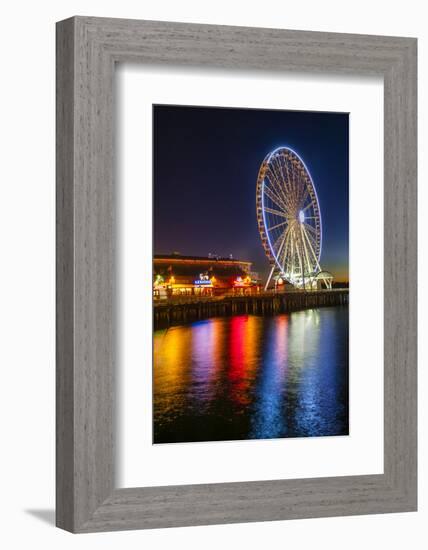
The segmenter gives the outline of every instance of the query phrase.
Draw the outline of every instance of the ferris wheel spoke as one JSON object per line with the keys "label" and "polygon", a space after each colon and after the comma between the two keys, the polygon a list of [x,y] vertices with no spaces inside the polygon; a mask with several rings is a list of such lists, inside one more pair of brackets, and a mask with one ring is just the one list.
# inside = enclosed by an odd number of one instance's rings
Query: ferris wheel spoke
{"label": "ferris wheel spoke", "polygon": [[305,231],[305,238],[310,242],[314,252],[319,250],[319,241],[317,241],[315,236],[312,236],[309,232]]}
{"label": "ferris wheel spoke", "polygon": [[287,270],[289,274],[290,277],[292,278],[295,271],[294,266],[295,268],[295,246],[294,239],[290,237],[289,247],[290,251],[290,256],[289,254],[287,265],[288,265]]}
{"label": "ferris wheel spoke", "polygon": [[284,272],[286,272],[286,261],[288,257],[287,253],[289,248],[290,238],[291,231],[288,231],[287,234],[285,241],[285,245],[283,249],[283,251],[280,257],[280,265],[281,265]]}
{"label": "ferris wheel spoke", "polygon": [[[310,230],[311,230],[316,236],[317,232],[316,228],[311,225],[304,222],[303,225]],[[308,219],[307,217],[306,219]]]}
{"label": "ferris wheel spoke", "polygon": [[289,191],[291,186],[291,182],[289,166],[287,159],[285,157],[284,162],[284,164],[287,177],[284,179],[287,181],[289,189]]}
{"label": "ferris wheel spoke", "polygon": [[269,182],[271,186],[280,200],[281,200],[286,210],[290,207],[288,197],[286,197],[281,189],[280,185],[279,184],[276,180],[274,175],[270,172],[266,174],[266,178]]}
{"label": "ferris wheel spoke", "polygon": [[286,191],[287,195],[290,199],[290,203],[291,201],[294,209],[295,188],[292,171],[292,169],[290,173],[290,167],[287,162],[288,161],[284,160],[284,165],[286,174],[284,177],[284,171],[282,171],[282,174],[286,183],[285,186]]}
{"label": "ferris wheel spoke", "polygon": [[282,164],[281,160],[282,156],[279,156],[275,159],[277,163],[275,166],[275,162],[273,162],[273,166],[275,169],[275,174],[279,182],[283,182],[283,186],[285,191],[284,195],[288,196],[288,195],[290,191],[289,181],[286,177],[285,179],[282,168]]}
{"label": "ferris wheel spoke", "polygon": [[282,250],[284,249],[284,245],[286,241],[287,237],[287,231],[286,231],[281,235],[283,236],[280,247],[278,248],[277,257],[279,258],[281,255]]}
{"label": "ferris wheel spoke", "polygon": [[299,191],[299,179],[298,175],[297,168],[294,162],[292,164],[293,184],[295,192],[296,198],[297,199],[298,199]]}
{"label": "ferris wheel spoke", "polygon": [[310,203],[303,208],[302,209],[301,211],[304,212],[310,208],[314,206],[313,205],[312,200]]}
{"label": "ferris wheel spoke", "polygon": [[264,187],[264,191],[269,198],[280,208],[287,210],[287,206],[286,205],[281,199],[272,189],[265,185]]}
{"label": "ferris wheel spoke", "polygon": [[281,217],[288,219],[288,217],[284,212],[268,207],[264,207],[264,211]]}
{"label": "ferris wheel spoke", "polygon": [[[282,242],[286,233],[286,231],[282,233],[280,233],[280,234],[277,238],[272,246],[272,249],[276,256],[278,255],[278,251],[280,250]],[[279,246],[277,251],[276,248],[279,243]]]}
{"label": "ferris wheel spoke", "polygon": [[[281,179],[278,178],[278,176],[274,170],[272,165],[269,169],[269,173],[268,171],[269,176],[271,176],[269,179],[276,190],[278,195],[281,195],[285,204],[289,207],[290,206],[289,202],[289,198],[286,192],[287,190],[285,181],[281,182]],[[285,186],[285,190],[284,192],[284,188]]]}
{"label": "ferris wheel spoke", "polygon": [[288,226],[280,235],[278,239],[277,240],[278,242],[281,238],[281,244],[277,251],[277,256],[279,259],[279,257],[281,250],[283,254],[284,250],[284,245],[285,245],[289,235],[290,229]]}
{"label": "ferris wheel spoke", "polygon": [[302,233],[306,239],[312,254],[313,258],[315,261],[315,268],[316,266],[320,272],[321,270],[321,269],[317,255],[315,253],[314,248],[313,248],[310,240],[308,237],[308,235],[304,226],[302,224]]}
{"label": "ferris wheel spoke", "polygon": [[271,168],[274,174],[278,181],[283,181],[282,176],[281,178],[280,165],[281,161],[279,156],[275,156],[272,158],[271,167]]}
{"label": "ferris wheel spoke", "polygon": [[304,280],[304,266],[303,262],[301,246],[298,246],[302,243],[298,242],[302,240],[297,237],[296,238],[296,248],[298,259],[299,265],[300,275]]}
{"label": "ferris wheel spoke", "polygon": [[277,224],[271,227],[267,228],[267,231],[271,231],[277,228],[286,224],[288,224],[288,220],[284,220],[286,221]]}
{"label": "ferris wheel spoke", "polygon": [[298,242],[296,239],[294,242],[294,260],[293,269],[294,275],[297,279],[298,278],[302,276],[302,266],[300,252]]}
{"label": "ferris wheel spoke", "polygon": [[313,256],[311,256],[311,254],[306,243],[305,232],[305,231],[302,225],[300,227],[301,231],[301,235],[303,246],[303,248],[307,264],[307,273],[312,276],[316,266],[317,262],[316,258]]}
{"label": "ferris wheel spoke", "polygon": [[[293,162],[289,162],[288,170],[290,185],[290,194],[292,198],[293,209],[294,211],[298,208],[299,192],[299,183],[298,179],[296,175],[296,169]],[[291,176],[289,175],[291,171]]]}
{"label": "ferris wheel spoke", "polygon": [[300,203],[305,204],[307,199],[310,195],[309,194],[308,188],[307,187],[304,191],[303,196]]}
{"label": "ferris wheel spoke", "polygon": [[317,235],[317,233],[310,233],[305,230],[309,227],[307,226],[303,226],[306,238],[310,240],[310,241],[316,250],[318,248]]}

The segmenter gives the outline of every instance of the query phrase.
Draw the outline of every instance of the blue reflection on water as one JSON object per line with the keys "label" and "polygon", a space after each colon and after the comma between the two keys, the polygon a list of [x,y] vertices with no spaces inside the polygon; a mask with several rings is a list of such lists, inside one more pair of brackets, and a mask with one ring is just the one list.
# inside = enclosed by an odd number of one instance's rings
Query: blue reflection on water
{"label": "blue reflection on water", "polygon": [[270,317],[244,316],[217,318],[156,332],[154,338],[154,443],[175,442],[336,435],[348,434],[348,307],[334,307],[309,310]]}
{"label": "blue reflection on water", "polygon": [[251,431],[249,435],[250,438],[272,438],[284,436],[287,431],[287,419],[283,412],[283,407],[288,385],[287,375],[288,369],[288,326],[289,320],[288,316],[283,315],[275,318],[272,329],[267,331],[267,338],[263,345],[262,363],[257,381]]}

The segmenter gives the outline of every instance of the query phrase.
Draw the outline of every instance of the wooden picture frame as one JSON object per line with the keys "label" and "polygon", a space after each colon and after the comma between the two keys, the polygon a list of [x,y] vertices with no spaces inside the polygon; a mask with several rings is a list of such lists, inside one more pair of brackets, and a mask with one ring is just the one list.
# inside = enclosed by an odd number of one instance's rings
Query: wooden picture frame
{"label": "wooden picture frame", "polygon": [[[82,17],[75,17],[57,23],[57,407],[56,488],[57,526],[73,532],[86,532],[364,514],[413,511],[417,508],[417,374],[416,370],[417,300],[416,115],[416,38],[390,37]],[[380,75],[384,78],[384,462],[384,474],[323,478],[117,489],[114,485],[115,451],[115,207],[113,106],[114,102],[114,71],[116,62],[214,67],[258,71],[336,72],[341,74]]]}

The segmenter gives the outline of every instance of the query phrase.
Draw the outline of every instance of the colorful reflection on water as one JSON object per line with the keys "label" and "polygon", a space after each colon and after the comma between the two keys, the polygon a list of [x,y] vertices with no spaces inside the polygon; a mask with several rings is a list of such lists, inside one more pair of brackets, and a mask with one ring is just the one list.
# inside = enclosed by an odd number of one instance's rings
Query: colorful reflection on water
{"label": "colorful reflection on water", "polygon": [[183,442],[342,435],[348,434],[348,307],[341,306],[308,310],[269,317],[246,315],[224,318],[216,318],[155,332],[154,337],[154,443]]}

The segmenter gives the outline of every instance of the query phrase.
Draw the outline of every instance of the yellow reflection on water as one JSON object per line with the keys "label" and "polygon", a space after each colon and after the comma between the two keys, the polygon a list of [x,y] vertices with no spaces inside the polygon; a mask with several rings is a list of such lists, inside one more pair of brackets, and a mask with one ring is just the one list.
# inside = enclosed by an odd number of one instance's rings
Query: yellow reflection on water
{"label": "yellow reflection on water", "polygon": [[192,330],[188,327],[173,327],[167,330],[154,333],[154,367],[153,378],[157,396],[162,402],[162,407],[165,411],[171,408],[177,407],[180,403],[180,395],[184,393],[190,377]]}

